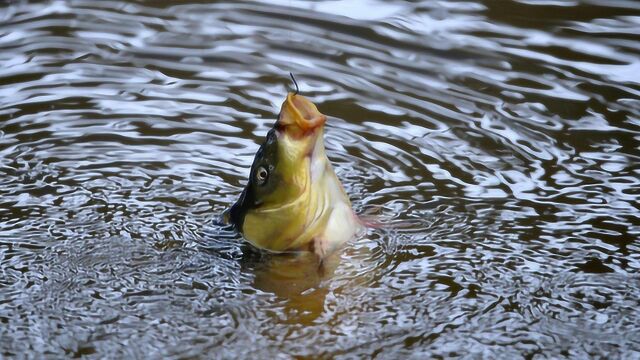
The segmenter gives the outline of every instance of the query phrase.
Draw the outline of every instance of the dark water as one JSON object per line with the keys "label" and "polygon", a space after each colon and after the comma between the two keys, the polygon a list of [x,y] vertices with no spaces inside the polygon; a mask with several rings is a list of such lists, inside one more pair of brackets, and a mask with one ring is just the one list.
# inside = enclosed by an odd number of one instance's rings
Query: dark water
{"label": "dark water", "polygon": [[[260,2],[78,1],[1,2],[0,15],[0,356],[131,358],[287,358],[295,356],[403,358],[640,358],[640,6],[640,2],[611,0],[555,1],[323,1],[276,0]],[[295,72],[302,91],[330,118],[326,133],[327,151],[359,214],[372,214],[395,225],[372,230],[347,246],[331,271],[320,272],[306,261],[270,257],[255,252],[215,219],[238,197],[259,142],[273,122],[290,83],[287,72]]]}

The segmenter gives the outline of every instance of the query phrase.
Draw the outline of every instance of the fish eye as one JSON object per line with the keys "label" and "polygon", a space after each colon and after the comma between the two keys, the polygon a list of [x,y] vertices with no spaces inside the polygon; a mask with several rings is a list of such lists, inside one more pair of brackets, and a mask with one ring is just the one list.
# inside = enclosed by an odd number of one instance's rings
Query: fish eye
{"label": "fish eye", "polygon": [[268,177],[269,172],[268,171],[265,167],[261,166],[260,166],[257,171],[256,174],[256,178],[258,182],[259,185],[263,185],[266,181]]}

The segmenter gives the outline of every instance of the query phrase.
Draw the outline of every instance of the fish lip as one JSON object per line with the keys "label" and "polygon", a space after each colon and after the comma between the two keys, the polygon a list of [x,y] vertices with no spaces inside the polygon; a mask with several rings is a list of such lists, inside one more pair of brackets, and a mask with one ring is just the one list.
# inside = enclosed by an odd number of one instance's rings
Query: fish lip
{"label": "fish lip", "polygon": [[319,112],[316,106],[310,101],[301,95],[297,95],[294,93],[288,93],[287,97],[283,103],[281,112],[278,120],[278,124],[287,128],[294,125],[303,132],[307,132],[324,125],[326,121],[326,116]]}

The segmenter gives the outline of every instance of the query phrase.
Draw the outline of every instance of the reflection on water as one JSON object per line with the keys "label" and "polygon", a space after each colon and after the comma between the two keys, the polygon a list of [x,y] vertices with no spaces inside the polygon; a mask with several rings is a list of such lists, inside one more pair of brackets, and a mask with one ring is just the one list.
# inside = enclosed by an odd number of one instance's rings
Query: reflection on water
{"label": "reflection on water", "polygon": [[[274,294],[280,298],[287,299],[285,309],[286,313],[294,312],[302,314],[309,319],[304,320],[304,323],[309,324],[323,312],[324,306],[324,300],[329,290],[320,285],[322,281],[331,278],[340,261],[340,254],[333,254],[321,262],[314,254],[308,253],[302,254],[288,254],[276,256],[270,255],[264,255],[253,261],[247,260],[251,255],[243,257],[246,263],[254,266],[246,266],[246,270],[256,274],[252,285],[257,289]],[[251,254],[252,250],[244,248],[242,254]]]}
{"label": "reflection on water", "polygon": [[[16,1],[0,5],[0,357],[28,353],[49,357],[91,355],[98,357],[250,357],[275,355],[397,357],[583,357],[632,358],[640,356],[639,200],[640,92],[640,3],[626,0],[542,1],[508,0],[442,1],[318,1],[279,0],[250,2],[92,1]],[[373,228],[322,265],[304,255],[280,257],[257,253],[216,219],[239,195],[259,142],[271,126],[289,85],[288,71],[295,73],[302,91],[327,115],[326,148],[358,212],[392,224]]]}

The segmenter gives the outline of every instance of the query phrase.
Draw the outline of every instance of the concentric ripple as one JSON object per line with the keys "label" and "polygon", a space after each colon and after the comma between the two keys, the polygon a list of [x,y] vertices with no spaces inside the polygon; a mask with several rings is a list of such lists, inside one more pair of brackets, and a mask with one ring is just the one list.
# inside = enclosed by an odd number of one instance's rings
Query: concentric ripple
{"label": "concentric ripple", "polygon": [[[1,2],[0,8],[0,356],[128,358],[291,358],[450,358],[635,358],[640,356],[640,169],[640,2],[620,0],[548,1],[509,0],[431,1],[334,0],[309,2],[296,0],[234,1],[48,1]],[[302,90],[329,118],[326,134],[327,151],[358,213],[377,225],[325,263],[259,253],[221,223],[219,216],[239,195],[259,143],[272,124],[289,85],[288,72],[294,72]]]}

